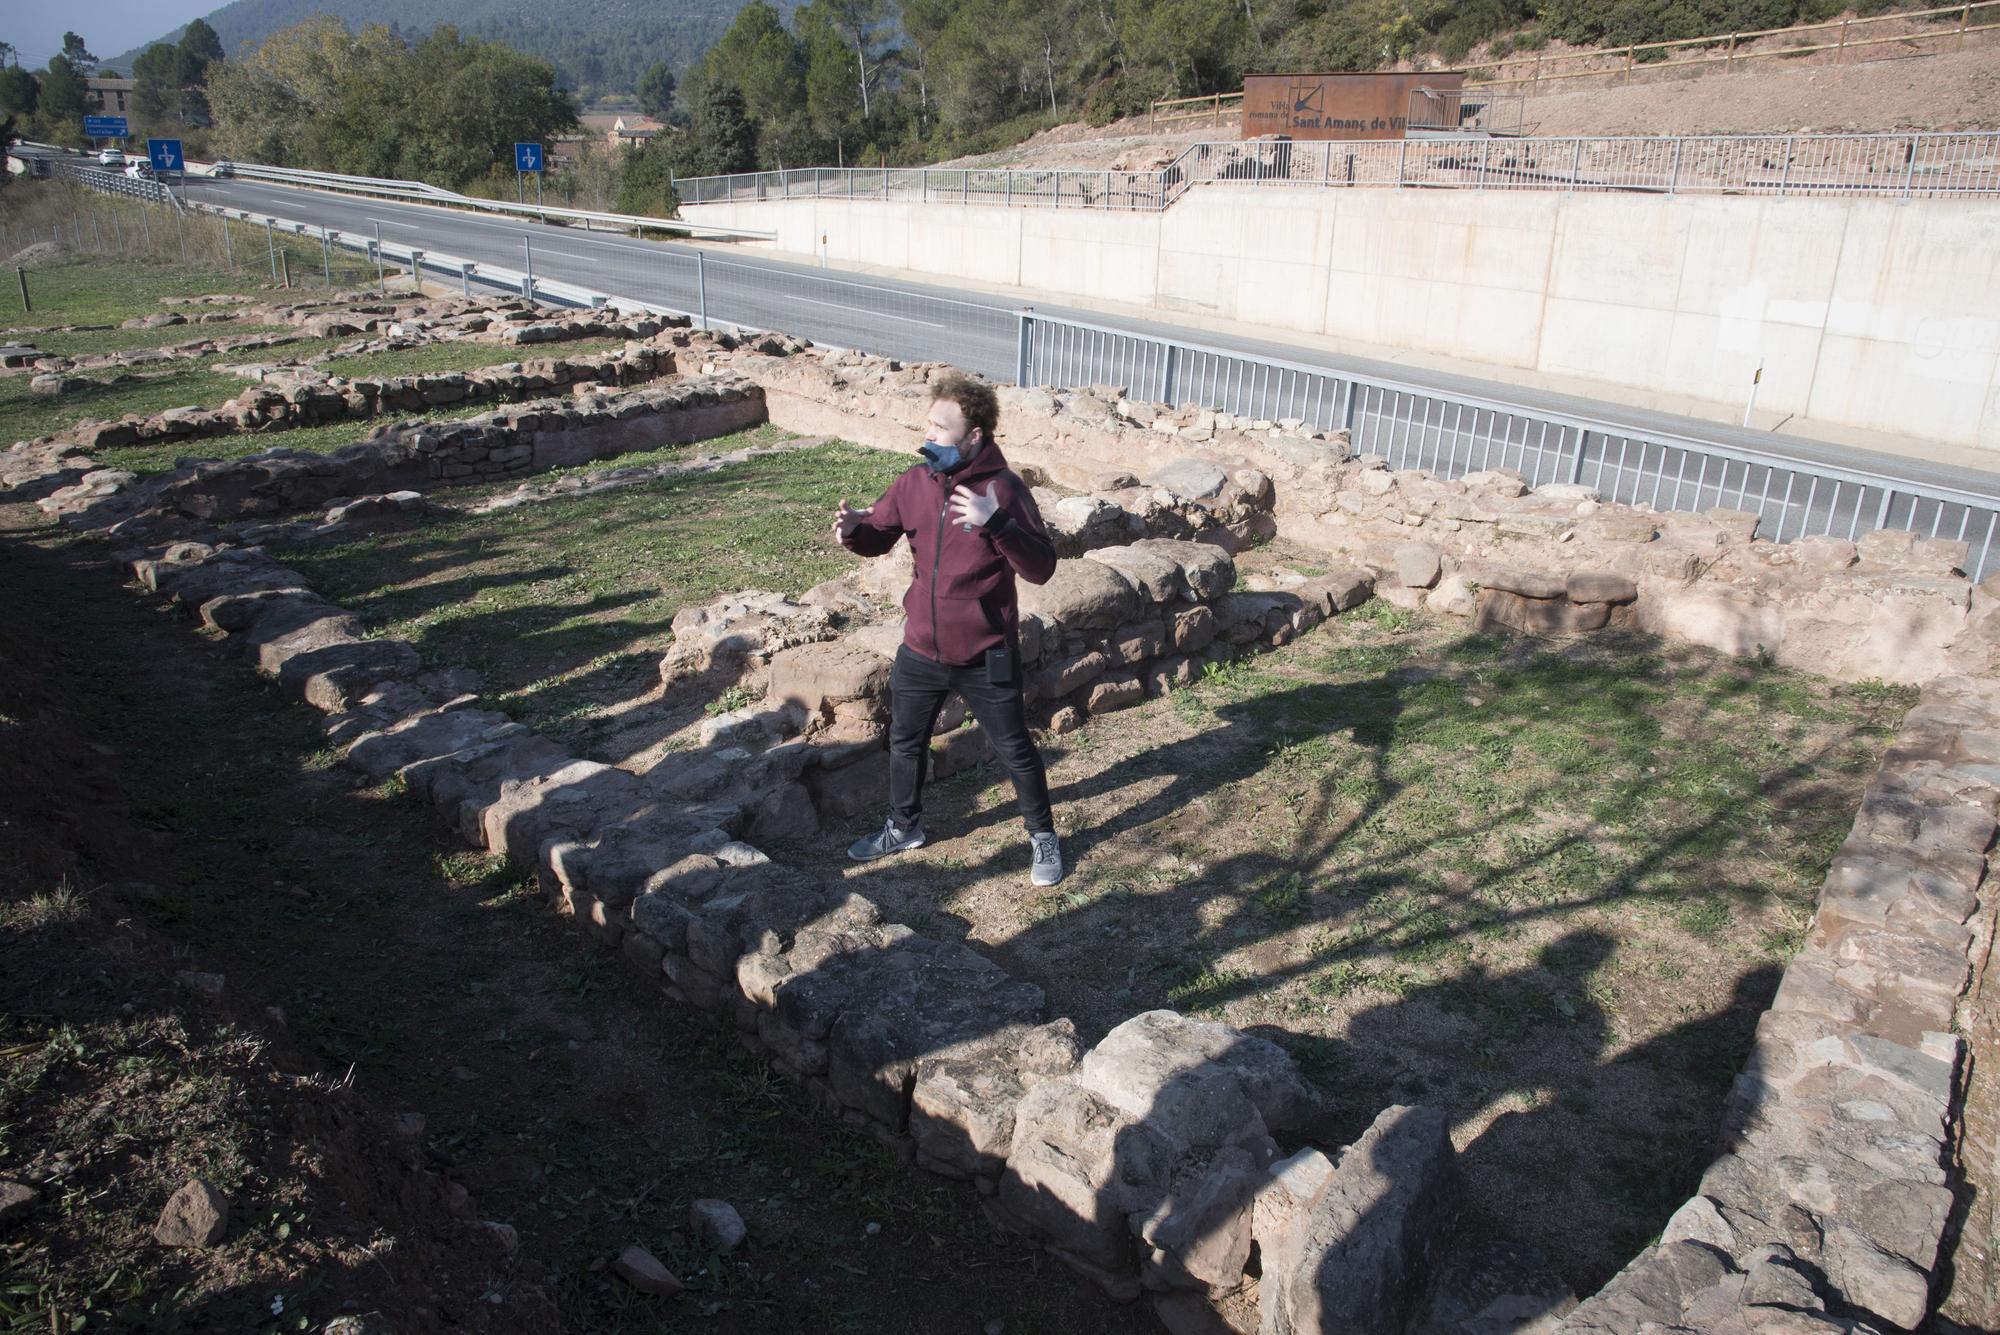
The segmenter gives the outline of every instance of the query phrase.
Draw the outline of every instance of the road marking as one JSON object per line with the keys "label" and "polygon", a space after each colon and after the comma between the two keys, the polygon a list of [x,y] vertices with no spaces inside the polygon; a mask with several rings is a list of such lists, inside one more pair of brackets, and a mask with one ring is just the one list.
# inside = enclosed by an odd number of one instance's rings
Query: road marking
{"label": "road marking", "polygon": [[578,260],[591,263],[601,263],[600,258],[578,255],[544,246],[532,248],[534,254],[554,255]]}
{"label": "road marking", "polygon": [[946,324],[878,311],[872,311],[840,303],[798,296],[785,295],[773,298],[777,300],[819,305],[845,311],[851,314],[889,319],[941,329],[949,328]]}
{"label": "road marking", "polygon": [[364,215],[365,220],[387,226],[403,228],[409,230],[422,230],[417,225],[395,221],[391,219],[380,218]]}

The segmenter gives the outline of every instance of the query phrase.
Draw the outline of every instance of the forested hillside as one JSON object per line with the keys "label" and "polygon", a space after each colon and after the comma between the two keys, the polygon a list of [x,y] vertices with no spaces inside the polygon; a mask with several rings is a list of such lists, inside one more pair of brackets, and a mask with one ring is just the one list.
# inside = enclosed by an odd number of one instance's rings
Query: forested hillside
{"label": "forested hillside", "polygon": [[[414,40],[445,23],[467,35],[497,41],[552,63],[564,84],[585,97],[633,90],[648,67],[663,62],[679,73],[721,36],[741,6],[741,0],[573,0],[557,6],[530,0],[235,0],[206,16],[231,56],[244,46],[319,13],[331,13],[355,27],[379,22]],[[129,69],[137,49],[108,59],[115,68]],[[162,35],[162,41],[178,41],[179,31]],[[790,11],[790,0],[781,0],[780,9]]]}

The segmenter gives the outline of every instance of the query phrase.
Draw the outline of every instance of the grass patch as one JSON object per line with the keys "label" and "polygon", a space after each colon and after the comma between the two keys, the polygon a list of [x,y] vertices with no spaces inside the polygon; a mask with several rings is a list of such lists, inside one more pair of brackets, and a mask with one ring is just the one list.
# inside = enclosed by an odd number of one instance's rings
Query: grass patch
{"label": "grass patch", "polygon": [[[549,501],[487,515],[440,521],[413,532],[377,535],[333,549],[289,552],[285,559],[327,596],[358,612],[379,633],[415,642],[430,663],[475,667],[499,703],[527,723],[581,727],[599,706],[637,688],[652,689],[657,660],[671,642],[671,619],[680,608],[745,588],[799,591],[852,567],[855,559],[833,544],[825,520],[841,497],[873,497],[905,466],[899,457],[838,443],[577,499]],[[725,450],[771,438],[767,430],[702,443],[701,449]]]}
{"label": "grass patch", "polygon": [[542,357],[582,356],[624,347],[624,339],[598,338],[551,344],[540,344],[525,348],[460,340],[426,344],[413,348],[364,354],[319,363],[317,369],[348,378],[381,378],[478,369]]}
{"label": "grass patch", "polygon": [[[28,273],[33,312],[20,309],[17,285],[10,285],[0,301],[0,320],[9,326],[37,326],[71,324],[109,324],[166,310],[161,298],[235,293],[268,295],[268,283],[249,273],[229,273],[218,269],[124,260],[93,259],[38,267]],[[167,331],[118,331],[114,332],[179,332],[187,326]]]}
{"label": "grass patch", "polygon": [[[292,332],[297,332],[290,326],[230,322],[127,329],[119,328],[33,335],[24,341],[45,353],[71,357],[165,347],[203,340]],[[268,355],[288,354],[295,345],[287,344],[281,349],[270,349]],[[263,350],[234,354],[240,357],[265,355]]]}
{"label": "grass patch", "polygon": [[[10,442],[44,436],[92,419],[114,419],[128,415],[147,415],[182,406],[214,407],[235,396],[247,385],[242,378],[212,369],[216,359],[203,358],[132,384],[86,387],[54,397],[31,393],[27,377],[0,378],[0,440]],[[209,442],[173,441],[152,448],[174,454],[206,446]]]}
{"label": "grass patch", "polygon": [[[841,829],[812,860],[821,875],[846,875],[893,915],[918,900],[963,920],[972,939],[998,944],[1061,1012],[1098,1031],[1157,1005],[1204,1012],[1283,1043],[1309,1069],[1335,1071],[1322,1143],[1345,1143],[1391,1101],[1440,1105],[1464,1139],[1471,1208],[1555,1257],[1578,1292],[1599,1287],[1695,1186],[1678,1136],[1706,1145],[1779,970],[1802,942],[1817,891],[1912,688],[1840,684],[1630,634],[1562,642],[1464,635],[1461,623],[1372,602],[1280,650],[1213,669],[1171,697],[1099,719],[1048,747],[1050,787],[1075,886],[1129,886],[1125,897],[1078,895],[1054,907],[1018,882],[1009,798],[941,784],[926,801],[927,849],[904,861],[854,873],[841,866]],[[1663,1150],[1636,1149],[1634,1127]]]}

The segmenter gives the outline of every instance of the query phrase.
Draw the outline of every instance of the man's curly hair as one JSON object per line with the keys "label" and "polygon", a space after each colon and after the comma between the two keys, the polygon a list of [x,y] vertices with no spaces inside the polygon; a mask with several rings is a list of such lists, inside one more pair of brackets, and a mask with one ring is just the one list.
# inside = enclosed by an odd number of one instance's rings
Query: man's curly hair
{"label": "man's curly hair", "polygon": [[982,428],[988,441],[995,437],[999,408],[997,396],[991,385],[960,374],[949,374],[932,383],[932,397],[934,401],[949,400],[960,407],[969,426]]}

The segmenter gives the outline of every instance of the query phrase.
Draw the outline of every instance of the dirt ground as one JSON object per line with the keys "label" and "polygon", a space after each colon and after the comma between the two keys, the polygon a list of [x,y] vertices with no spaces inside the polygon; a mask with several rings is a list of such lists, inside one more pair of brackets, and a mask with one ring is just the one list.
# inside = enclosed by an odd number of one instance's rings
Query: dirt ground
{"label": "dirt ground", "polygon": [[1038,984],[1091,1035],[1156,1005],[1208,1013],[1283,1044],[1330,1099],[1318,1143],[1345,1144],[1390,1102],[1436,1103],[1451,1113],[1478,1229],[1548,1255],[1579,1294],[1595,1290],[1657,1231],[1709,1160],[1722,1103],[1784,964],[1802,940],[1819,884],[1910,693],[1889,687],[1843,687],[1635,637],[1552,644],[1467,636],[1461,622],[1418,618],[1375,603],[1272,654],[1048,742],[1052,791],[1074,871],[1054,893],[1033,889],[1010,786],[989,769],[934,785],[926,808],[931,844],[908,858],[856,868],[840,852],[869,818],[781,854],[859,890],[923,932],[965,935]]}
{"label": "dirt ground", "polygon": [[[315,1330],[337,1314],[373,1314],[372,1331],[896,1331],[1121,1332],[1153,1328],[1143,1308],[1117,1308],[1046,1255],[1006,1241],[984,1223],[973,1191],[907,1169],[873,1141],[825,1119],[719,1026],[668,1005],[547,908],[502,864],[467,852],[391,787],[361,789],[321,746],[311,711],[287,703],[247,668],[117,580],[102,556],[56,539],[29,508],[0,511],[0,970],[0,1174],[47,1179],[40,1206],[0,1236],[0,1330]],[[213,1178],[231,1198],[229,1232],[208,1252],[167,1251],[149,1239],[165,1196],[194,1172]],[[747,1219],[751,1241],[728,1258],[705,1253],[686,1225],[692,1199],[730,1199]],[[645,1244],[689,1285],[670,1300],[635,1293],[605,1267],[632,1242]],[[399,1144],[385,1129],[411,1111],[426,1119],[420,1135]],[[189,990],[181,972],[220,975],[219,1000]]]}
{"label": "dirt ground", "polygon": [[[1631,86],[1591,86],[1558,93],[1539,93],[1525,102],[1523,132],[1532,135],[1663,135],[2000,129],[2000,45],[1987,36],[1988,45],[1952,52],[1904,52],[1890,45],[1868,60],[1841,67],[1790,61],[1761,61],[1738,73],[1649,77],[1642,69]],[[1099,128],[1078,124],[1055,127],[1006,150],[937,164],[945,167],[1109,168],[1122,159],[1133,163],[1152,147],[1178,148],[1204,139],[1236,139],[1238,119],[1226,113],[1221,123],[1162,134],[1140,116]]]}

